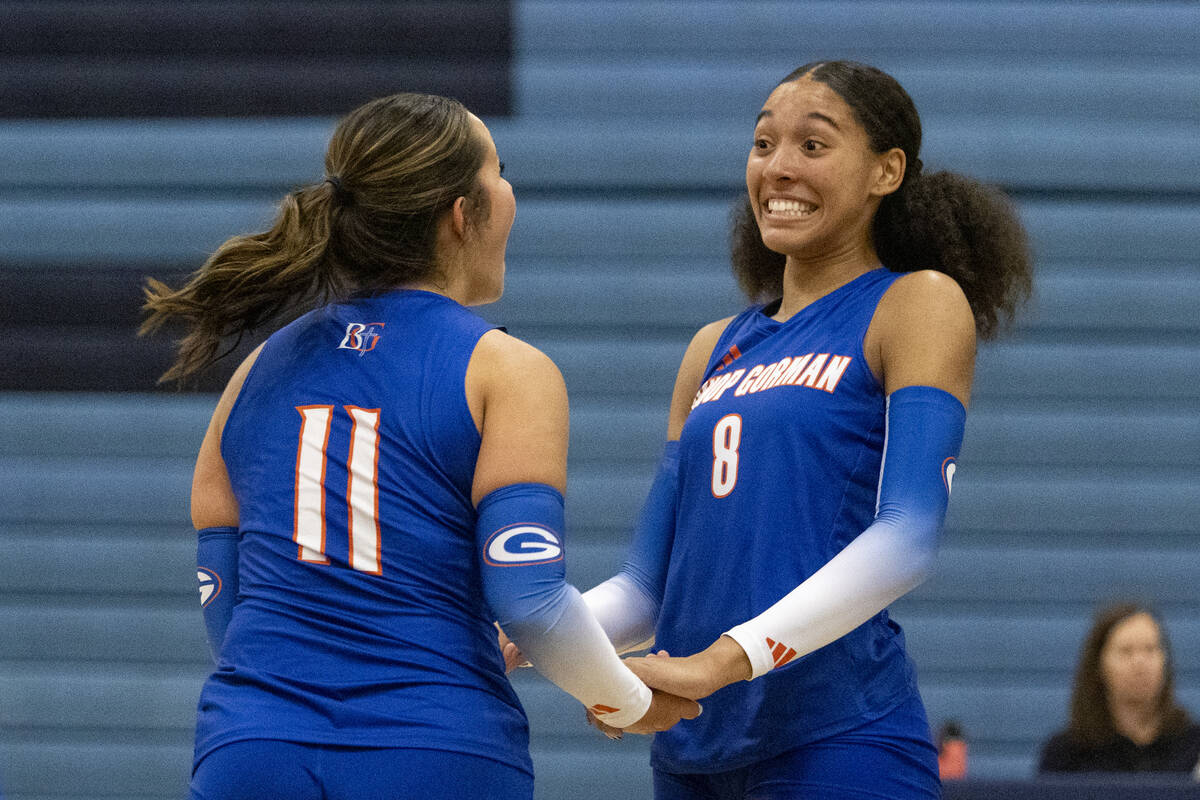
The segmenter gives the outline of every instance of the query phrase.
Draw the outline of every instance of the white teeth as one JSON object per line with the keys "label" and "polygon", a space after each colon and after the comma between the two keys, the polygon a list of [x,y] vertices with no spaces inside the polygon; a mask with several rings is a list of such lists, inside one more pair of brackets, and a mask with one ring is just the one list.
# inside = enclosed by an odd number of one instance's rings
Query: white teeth
{"label": "white teeth", "polygon": [[804,216],[812,213],[816,210],[816,206],[812,204],[798,201],[776,198],[771,198],[767,203],[768,211],[773,214],[778,214],[786,216]]}

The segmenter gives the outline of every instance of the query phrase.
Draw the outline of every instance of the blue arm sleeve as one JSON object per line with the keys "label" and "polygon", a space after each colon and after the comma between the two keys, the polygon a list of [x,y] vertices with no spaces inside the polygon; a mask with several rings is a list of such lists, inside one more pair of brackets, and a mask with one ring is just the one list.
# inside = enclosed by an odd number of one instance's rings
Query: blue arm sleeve
{"label": "blue arm sleeve", "polygon": [[238,590],[238,529],[233,527],[210,527],[198,531],[197,560],[197,574],[200,598],[211,655],[215,663],[219,658],[220,651],[232,613]]}
{"label": "blue arm sleeve", "polygon": [[756,677],[845,635],[920,583],[932,571],[955,472],[955,463],[965,427],[965,408],[956,398],[939,388],[914,385],[898,390],[888,397],[886,439],[874,522],[817,572],[760,615],[726,632],[747,651]]}
{"label": "blue arm sleeve", "polygon": [[629,576],[645,594],[652,598],[657,608],[662,601],[675,529],[679,475],[679,440],[667,442],[653,482],[636,524],[630,550],[620,572]]}
{"label": "blue arm sleeve", "polygon": [[654,480],[635,526],[632,543],[625,562],[615,576],[585,593],[584,599],[619,652],[640,648],[652,641],[664,590],[674,536],[679,476],[679,441],[667,441]]}
{"label": "blue arm sleeve", "polygon": [[482,552],[482,572],[484,596],[497,622],[514,641],[543,633],[554,625],[565,601],[569,585],[565,579],[565,546],[562,535],[564,516],[562,495],[551,487],[540,484],[514,484],[494,491],[482,499],[478,506],[477,535]]}
{"label": "blue arm sleeve", "polygon": [[550,485],[526,483],[502,487],[483,498],[478,505],[477,536],[484,596],[498,624],[540,673],[589,707],[611,725],[621,728],[637,721],[645,714],[650,702],[650,691],[624,666],[577,590],[565,581],[562,495]]}

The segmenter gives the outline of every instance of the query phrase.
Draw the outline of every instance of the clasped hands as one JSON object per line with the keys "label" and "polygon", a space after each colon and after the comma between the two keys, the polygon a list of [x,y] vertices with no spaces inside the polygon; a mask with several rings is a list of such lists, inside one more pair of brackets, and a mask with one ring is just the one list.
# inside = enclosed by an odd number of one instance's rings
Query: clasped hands
{"label": "clasped hands", "polygon": [[[625,665],[653,691],[651,707],[639,721],[623,729],[607,726],[588,710],[588,722],[611,738],[620,738],[622,732],[645,734],[668,730],[682,719],[692,719],[700,714],[701,708],[697,701],[738,680],[749,680],[752,676],[752,668],[748,656],[738,643],[726,636],[722,636],[705,650],[687,657],[672,657],[664,650],[644,656],[624,659]],[[507,671],[526,663],[517,646],[500,632],[500,644]]]}

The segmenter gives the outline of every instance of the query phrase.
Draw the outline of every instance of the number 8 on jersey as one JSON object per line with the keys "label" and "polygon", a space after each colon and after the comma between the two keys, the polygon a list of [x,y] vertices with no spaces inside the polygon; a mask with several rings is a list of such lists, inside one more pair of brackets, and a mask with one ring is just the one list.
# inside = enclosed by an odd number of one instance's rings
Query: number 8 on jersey
{"label": "number 8 on jersey", "polygon": [[714,426],[713,439],[712,495],[719,499],[728,496],[736,486],[738,467],[738,453],[742,424],[742,417],[735,413],[722,417]]}

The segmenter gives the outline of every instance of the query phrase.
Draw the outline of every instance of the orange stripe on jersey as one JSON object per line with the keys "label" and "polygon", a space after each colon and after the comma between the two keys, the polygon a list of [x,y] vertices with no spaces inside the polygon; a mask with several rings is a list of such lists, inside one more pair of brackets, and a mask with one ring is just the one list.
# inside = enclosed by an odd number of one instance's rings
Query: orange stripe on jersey
{"label": "orange stripe on jersey", "polygon": [[742,355],[739,349],[736,345],[731,345],[728,351],[721,361],[720,364],[714,372],[718,372],[731,364],[731,363]]}
{"label": "orange stripe on jersey", "polygon": [[608,707],[608,706],[598,704],[592,706],[591,709],[595,714],[600,715],[608,714],[616,712],[620,710],[619,708]]}

